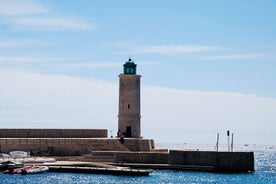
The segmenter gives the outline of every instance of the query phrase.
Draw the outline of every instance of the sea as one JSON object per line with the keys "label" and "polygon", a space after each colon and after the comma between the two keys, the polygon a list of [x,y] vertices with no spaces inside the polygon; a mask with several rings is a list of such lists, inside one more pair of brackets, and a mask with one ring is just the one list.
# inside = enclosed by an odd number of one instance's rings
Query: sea
{"label": "sea", "polygon": [[[148,176],[120,176],[96,174],[85,174],[63,173],[50,173],[52,172],[30,175],[9,175],[0,173],[0,183],[3,184],[100,184],[105,183],[109,184],[126,183],[143,183],[148,184],[163,183],[180,184],[184,183],[193,184],[248,184],[276,184],[276,145],[249,145],[235,145],[233,149],[236,151],[254,151],[255,165],[255,171],[250,173],[236,173],[232,174],[203,172],[182,171],[162,170],[155,170]],[[207,151],[214,150],[214,145],[188,144],[156,144],[156,148],[167,148],[177,150],[203,150]],[[219,145],[219,151],[228,151],[228,145]]]}

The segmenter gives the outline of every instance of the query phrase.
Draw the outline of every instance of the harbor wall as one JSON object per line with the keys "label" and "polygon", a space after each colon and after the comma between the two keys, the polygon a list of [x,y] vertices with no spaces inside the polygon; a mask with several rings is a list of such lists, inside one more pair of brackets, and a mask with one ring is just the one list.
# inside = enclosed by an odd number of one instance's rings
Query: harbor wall
{"label": "harbor wall", "polygon": [[224,172],[243,172],[254,171],[254,153],[252,152],[225,152],[203,151],[188,151],[174,150],[170,150],[169,155],[169,164],[172,165],[186,165],[209,166],[214,166],[215,170],[215,171]]}
{"label": "harbor wall", "polygon": [[0,141],[0,151],[6,153],[13,151],[17,151],[17,150],[30,152],[34,155],[64,155],[68,156],[73,155],[89,154],[92,151],[111,151],[115,150],[122,151],[128,151],[128,149],[124,146],[116,139],[107,139],[93,138],[87,139],[75,138],[77,139],[72,138],[68,139],[64,138],[39,138],[41,139],[35,138],[34,139],[28,138],[20,138],[22,139],[17,138],[15,139],[9,138],[3,139],[3,137]]}
{"label": "harbor wall", "polygon": [[26,151],[31,153],[34,155],[46,155],[67,156],[80,155],[85,154],[89,154],[93,151],[121,151],[128,152],[131,150],[127,146],[131,145],[131,149],[134,149],[134,151],[151,151],[151,147],[150,143],[153,140],[141,139],[126,139],[125,141],[127,145],[122,144],[119,139],[113,138],[0,138],[0,152],[7,153],[13,151]]}
{"label": "harbor wall", "polygon": [[0,138],[107,138],[107,130],[105,129],[0,129]]}
{"label": "harbor wall", "polygon": [[168,164],[169,156],[169,154],[168,153],[164,153],[146,152],[119,152],[115,153],[115,159],[117,163],[131,163],[148,164]]}
{"label": "harbor wall", "polygon": [[127,147],[130,151],[150,151],[154,149],[154,141],[153,139],[149,139],[133,138],[125,138],[124,141],[123,145]]}
{"label": "harbor wall", "polygon": [[151,152],[114,152],[115,160],[118,163],[126,163],[141,166],[141,164],[159,164],[167,165],[163,168],[171,168],[183,170],[191,170],[221,172],[254,172],[254,152],[225,152],[203,151],[193,151],[175,150],[171,150],[168,152],[154,152],[154,150]]}

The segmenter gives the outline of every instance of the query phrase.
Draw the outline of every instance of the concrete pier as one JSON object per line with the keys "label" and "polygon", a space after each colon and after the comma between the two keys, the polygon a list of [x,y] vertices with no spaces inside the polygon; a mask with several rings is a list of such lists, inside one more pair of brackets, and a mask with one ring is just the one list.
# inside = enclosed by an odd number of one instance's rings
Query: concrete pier
{"label": "concrete pier", "polygon": [[149,174],[153,172],[151,169],[135,169],[127,167],[120,167],[108,164],[101,163],[95,162],[91,162],[71,161],[56,161],[58,162],[43,164],[48,166],[49,167],[49,171],[54,172],[59,172],[66,173],[64,172],[75,173],[82,173],[103,174],[122,175],[141,176],[149,176]]}
{"label": "concrete pier", "polygon": [[171,150],[168,152],[162,152],[164,153],[156,152],[121,152],[119,151],[115,152],[92,152],[90,159],[94,159],[99,158],[100,155],[106,156],[108,153],[109,157],[112,157],[113,161],[116,165],[123,166],[127,166],[137,168],[165,169],[182,170],[200,171],[221,172],[254,172],[254,152],[226,152],[204,151],[195,151],[175,150]]}
{"label": "concrete pier", "polygon": [[254,171],[254,153],[252,152],[226,152],[204,151],[188,151],[174,150],[170,150],[169,155],[169,164],[172,165],[187,165],[208,166],[212,166],[214,167],[214,171],[219,172],[250,172]]}

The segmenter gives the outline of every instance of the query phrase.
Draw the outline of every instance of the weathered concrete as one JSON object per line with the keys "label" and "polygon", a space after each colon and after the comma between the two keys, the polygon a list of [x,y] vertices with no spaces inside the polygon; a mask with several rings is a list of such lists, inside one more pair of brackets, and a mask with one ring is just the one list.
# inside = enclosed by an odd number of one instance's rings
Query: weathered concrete
{"label": "weathered concrete", "polygon": [[125,168],[119,167],[93,167],[81,166],[83,167],[77,166],[49,166],[49,171],[54,172],[62,172],[62,173],[66,172],[73,173],[84,173],[103,174],[121,175],[126,176],[126,175],[135,176],[149,176],[149,174],[153,171],[149,169],[134,169],[126,167]]}
{"label": "weathered concrete", "polygon": [[209,166],[214,166],[214,170],[220,172],[243,172],[254,171],[254,153],[252,152],[225,152],[203,151],[188,151],[174,150],[170,150],[169,155],[169,164],[172,165],[186,165]]}
{"label": "weathered concrete", "polygon": [[107,130],[105,129],[0,129],[0,138],[106,138],[107,136]]}
{"label": "weathered concrete", "polygon": [[116,162],[136,163],[145,164],[167,164],[168,162],[169,157],[168,153],[163,153],[145,152],[118,152],[116,153],[115,154]]}
{"label": "weathered concrete", "polygon": [[183,170],[205,171],[222,172],[247,172],[254,171],[254,156],[253,152],[224,152],[202,151],[193,151],[171,150],[169,153],[165,152],[161,153],[152,151],[153,152],[94,152],[93,155],[101,156],[108,156],[113,158],[115,163],[119,164],[128,165],[133,167],[146,168],[168,169]]}

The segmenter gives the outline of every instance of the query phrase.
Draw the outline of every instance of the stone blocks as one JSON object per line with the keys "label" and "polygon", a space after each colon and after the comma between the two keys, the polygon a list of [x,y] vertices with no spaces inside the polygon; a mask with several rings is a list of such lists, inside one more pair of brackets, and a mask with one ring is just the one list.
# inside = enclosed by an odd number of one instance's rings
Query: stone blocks
{"label": "stone blocks", "polygon": [[107,138],[107,130],[105,129],[0,129],[0,138]]}

